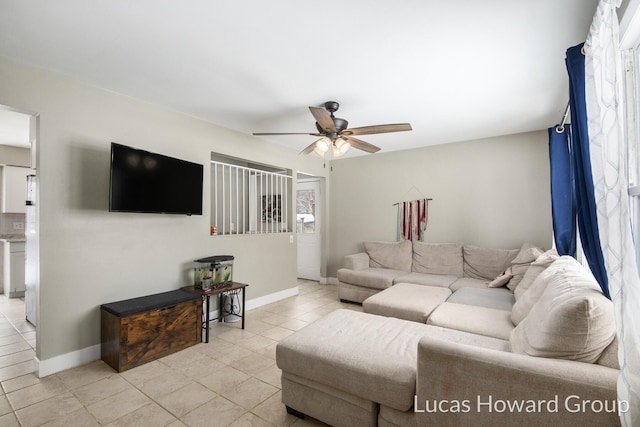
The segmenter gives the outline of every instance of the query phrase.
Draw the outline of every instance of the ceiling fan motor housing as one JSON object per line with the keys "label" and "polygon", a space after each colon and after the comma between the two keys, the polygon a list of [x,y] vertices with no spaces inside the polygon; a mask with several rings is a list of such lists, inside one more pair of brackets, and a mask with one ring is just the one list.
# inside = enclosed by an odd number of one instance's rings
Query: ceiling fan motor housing
{"label": "ceiling fan motor housing", "polygon": [[322,128],[318,122],[315,123],[317,128],[319,132],[331,138],[337,137],[343,130],[347,129],[348,125],[348,121],[344,119],[340,118],[332,117],[333,122],[336,130],[336,132],[329,132]]}

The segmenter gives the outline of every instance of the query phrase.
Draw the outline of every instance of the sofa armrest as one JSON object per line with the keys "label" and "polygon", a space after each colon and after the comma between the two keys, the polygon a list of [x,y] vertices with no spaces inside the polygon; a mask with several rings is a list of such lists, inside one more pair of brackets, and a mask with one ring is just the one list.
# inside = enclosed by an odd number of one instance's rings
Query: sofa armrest
{"label": "sofa armrest", "polygon": [[[419,426],[436,425],[447,425],[453,415],[461,426],[492,425],[575,425],[619,425],[618,409],[625,410],[625,402],[617,402],[617,386],[618,370],[594,364],[556,359],[538,358],[463,344],[428,336],[422,338],[418,347],[418,358],[415,408]],[[614,412],[606,412],[599,404],[606,405]],[[452,405],[459,405],[456,415],[451,413],[455,409]]]}
{"label": "sofa armrest", "polygon": [[369,263],[370,259],[368,253],[358,253],[344,256],[343,263],[343,268],[354,270],[363,270],[369,268]]}

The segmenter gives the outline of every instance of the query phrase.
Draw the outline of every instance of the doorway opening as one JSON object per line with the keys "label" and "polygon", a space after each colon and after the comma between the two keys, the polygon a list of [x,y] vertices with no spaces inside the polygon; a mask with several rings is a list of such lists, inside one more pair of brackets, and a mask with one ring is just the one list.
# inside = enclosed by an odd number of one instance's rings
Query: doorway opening
{"label": "doorway opening", "polygon": [[297,272],[298,278],[322,282],[322,272],[324,232],[324,205],[324,178],[298,173],[296,191],[296,222],[297,244]]}
{"label": "doorway opening", "polygon": [[3,308],[9,308],[8,314],[3,311],[4,316],[28,345],[36,352],[38,329],[38,321],[39,279],[37,218],[36,189],[36,146],[38,130],[38,115],[18,110],[8,106],[0,105],[0,174],[3,182],[0,218],[0,239],[3,256],[0,292],[3,296]]}

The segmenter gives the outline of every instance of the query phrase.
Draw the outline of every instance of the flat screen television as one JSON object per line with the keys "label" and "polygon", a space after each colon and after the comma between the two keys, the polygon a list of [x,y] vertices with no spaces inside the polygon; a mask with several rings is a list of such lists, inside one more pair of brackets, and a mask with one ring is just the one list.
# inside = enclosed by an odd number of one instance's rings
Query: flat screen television
{"label": "flat screen television", "polygon": [[203,187],[203,165],[115,143],[111,143],[111,150],[110,187],[109,196],[109,212],[130,212],[202,215]]}

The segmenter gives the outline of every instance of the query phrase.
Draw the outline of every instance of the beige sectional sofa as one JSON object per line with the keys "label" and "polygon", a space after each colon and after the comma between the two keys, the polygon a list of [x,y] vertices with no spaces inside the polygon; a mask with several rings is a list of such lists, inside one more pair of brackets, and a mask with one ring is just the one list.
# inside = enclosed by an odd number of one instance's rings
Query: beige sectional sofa
{"label": "beige sectional sofa", "polygon": [[[619,371],[612,302],[604,297],[592,276],[577,261],[526,244],[515,250],[498,250],[451,244],[382,243],[366,244],[369,266],[361,269],[364,255],[348,256],[341,276],[348,296],[356,300],[368,292],[371,296],[363,300],[363,312],[345,309],[337,310],[281,341],[276,348],[277,363],[282,371],[282,399],[290,412],[299,416],[306,414],[335,426],[381,426],[598,425],[618,425],[618,410],[625,410],[625,402],[617,402],[616,384]],[[407,244],[411,251],[411,263],[400,264],[396,257],[406,257]]]}
{"label": "beige sectional sofa", "polygon": [[339,299],[346,301],[362,302],[367,298],[398,283],[408,283],[433,286],[448,287],[453,291],[463,287],[474,287],[485,288],[488,281],[492,280],[510,267],[511,263],[519,253],[519,249],[506,250],[485,248],[459,243],[430,243],[403,241],[398,243],[376,242],[364,242],[365,252],[344,256],[343,268],[337,271]]}

